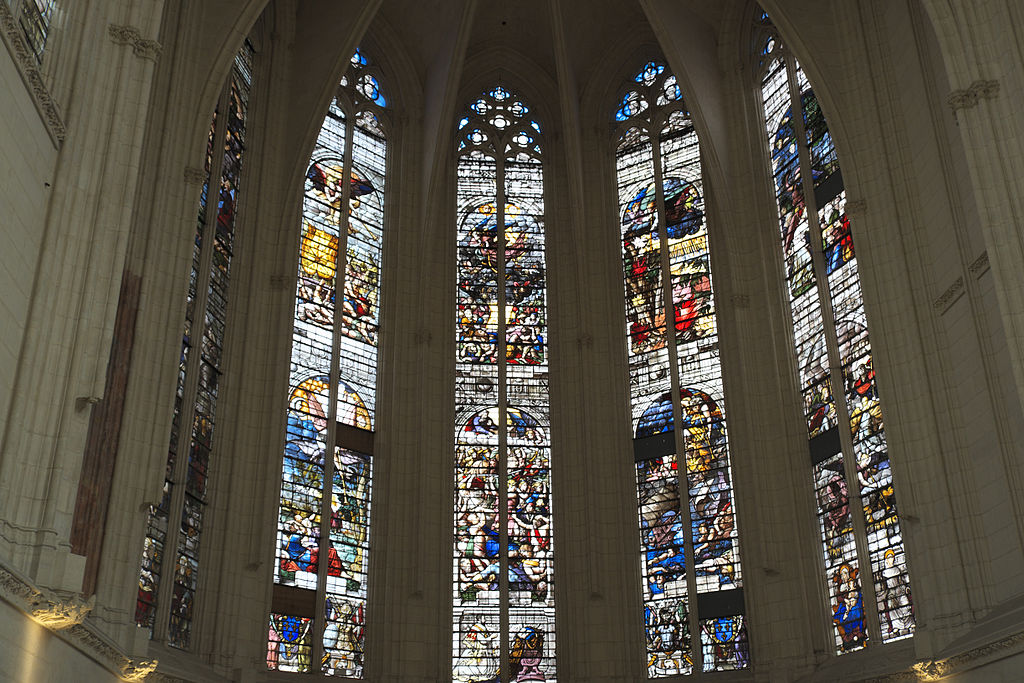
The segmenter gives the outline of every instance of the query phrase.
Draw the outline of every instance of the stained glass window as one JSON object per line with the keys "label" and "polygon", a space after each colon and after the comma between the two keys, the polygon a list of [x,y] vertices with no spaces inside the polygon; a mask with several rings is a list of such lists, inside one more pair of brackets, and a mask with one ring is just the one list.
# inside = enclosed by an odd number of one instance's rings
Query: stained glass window
{"label": "stained glass window", "polygon": [[272,609],[268,626],[267,668],[275,670],[362,678],[378,353],[378,331],[386,165],[385,104],[378,67],[360,51],[356,51],[329,107],[305,173],[292,344],[290,379],[277,534]]}
{"label": "stained glass window", "polygon": [[38,62],[42,60],[51,21],[56,5],[56,0],[7,0],[15,20],[20,27],[27,44]]}
{"label": "stained glass window", "polygon": [[834,143],[815,93],[798,62],[784,47],[768,17],[759,9],[755,16],[754,51],[759,63],[767,140],[779,214],[779,230],[793,325],[794,343],[809,441],[810,468],[817,501],[829,614],[838,654],[861,649],[873,640],[885,643],[911,636],[915,627],[914,611],[884,429],[883,414],[873,368],[870,343],[843,180]]}
{"label": "stained glass window", "polygon": [[453,605],[453,681],[555,681],[555,639],[548,385],[548,359],[543,178],[540,147],[541,127],[518,95],[500,86],[487,91],[469,105],[458,125],[457,206],[457,329]]}
{"label": "stained glass window", "polygon": [[[205,172],[197,216],[176,393],[162,499],[149,510],[139,582],[135,620],[138,625],[148,629],[152,638],[164,640],[176,648],[189,649],[199,569],[201,535],[205,508],[209,501],[208,474],[212,461],[221,360],[227,315],[231,265],[235,236],[235,214],[245,150],[245,125],[252,79],[253,47],[247,41],[235,59],[232,74],[214,113],[207,140]],[[215,181],[216,203],[210,201],[211,181]]]}
{"label": "stained glass window", "polygon": [[661,61],[649,61],[637,72],[620,97],[614,116],[620,135],[616,154],[618,195],[624,277],[633,429],[639,512],[640,560],[648,659],[647,674],[650,678],[746,668],[749,663],[739,547],[727,435],[723,387],[698,138],[676,79]]}

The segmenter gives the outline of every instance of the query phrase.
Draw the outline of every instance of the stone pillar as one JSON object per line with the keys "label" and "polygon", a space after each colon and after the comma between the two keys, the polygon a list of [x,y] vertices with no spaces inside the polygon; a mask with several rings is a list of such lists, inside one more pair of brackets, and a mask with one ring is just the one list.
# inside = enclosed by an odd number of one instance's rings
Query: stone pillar
{"label": "stone pillar", "polygon": [[1018,393],[1024,398],[1024,294],[1020,274],[1024,268],[1024,118],[1018,105],[1024,95],[1024,59],[1020,47],[1024,31],[1024,7],[1014,0],[922,0],[933,21],[945,61],[951,87],[947,101],[956,116],[965,150],[990,262],[996,283],[995,290],[999,302]]}
{"label": "stone pillar", "polygon": [[121,2],[91,2],[74,9],[81,17],[81,42],[65,48],[76,51],[76,67],[71,75],[75,97],[66,104],[66,137],[59,156],[17,379],[10,422],[0,453],[0,547],[8,562],[44,587],[79,590],[83,562],[69,553],[69,535],[90,407],[101,398],[137,177],[152,76],[162,46],[152,39],[161,21],[163,1]]}

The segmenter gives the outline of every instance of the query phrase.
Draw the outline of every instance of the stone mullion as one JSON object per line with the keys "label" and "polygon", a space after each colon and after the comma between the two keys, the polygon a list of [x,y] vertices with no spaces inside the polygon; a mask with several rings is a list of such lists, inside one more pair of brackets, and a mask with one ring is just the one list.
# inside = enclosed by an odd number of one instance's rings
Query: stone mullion
{"label": "stone mullion", "polygon": [[499,552],[500,626],[500,678],[508,681],[509,670],[510,588],[508,578],[509,557],[508,552],[509,537],[508,530],[508,426],[506,320],[507,300],[505,250],[506,246],[505,223],[505,170],[504,139],[495,132],[491,136],[497,139],[494,148],[496,168],[496,210],[497,266],[496,283],[498,309],[496,343],[495,348],[498,373],[498,459],[497,467],[498,481]]}
{"label": "stone mullion", "polygon": [[665,314],[664,340],[669,358],[670,386],[672,405],[674,447],[677,464],[680,519],[685,519],[687,541],[684,548],[686,567],[688,622],[690,634],[690,648],[694,674],[700,677],[702,669],[702,651],[700,641],[692,527],[690,516],[689,485],[686,470],[685,441],[682,434],[681,395],[681,380],[674,321],[675,317],[674,302],[672,294],[671,265],[667,232],[664,190],[664,174],[659,139],[661,118],[652,115],[648,122],[654,174],[656,215],[662,276],[663,309]]}
{"label": "stone mullion", "polygon": [[328,574],[331,545],[330,530],[334,466],[334,454],[338,439],[338,399],[340,380],[340,357],[343,334],[339,304],[343,288],[347,261],[347,248],[350,211],[352,166],[355,117],[349,115],[350,108],[345,106],[345,133],[341,208],[339,226],[338,246],[335,265],[335,303],[332,345],[329,374],[329,394],[328,425],[322,473],[322,494],[320,511],[319,546],[317,569],[317,587],[313,622],[312,665],[318,672],[323,653],[323,637],[326,621],[326,585]]}
{"label": "stone mullion", "polygon": [[798,151],[802,192],[810,234],[810,247],[827,349],[831,388],[830,393],[836,409],[838,433],[841,445],[845,479],[848,492],[848,503],[856,548],[863,609],[871,640],[881,643],[881,635],[874,584],[855,453],[849,426],[850,422],[831,295],[822,245],[822,238],[816,198],[814,191],[812,168],[803,119],[803,98],[796,78],[795,59],[789,55],[786,59],[787,76],[791,105],[791,118]]}

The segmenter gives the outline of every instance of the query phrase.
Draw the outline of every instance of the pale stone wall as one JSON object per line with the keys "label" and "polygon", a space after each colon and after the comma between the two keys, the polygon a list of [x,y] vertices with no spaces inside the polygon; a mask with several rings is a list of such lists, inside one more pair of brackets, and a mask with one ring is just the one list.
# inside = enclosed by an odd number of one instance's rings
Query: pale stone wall
{"label": "pale stone wall", "polygon": [[57,156],[56,141],[52,139],[29,91],[24,83],[14,54],[0,43],[0,90],[4,95],[0,100],[0,159],[0,238],[5,246],[5,256],[0,267],[0,317],[4,322],[0,327],[0,434],[5,429],[26,327],[36,268],[44,238],[44,225]]}
{"label": "pale stone wall", "polygon": [[71,681],[86,683],[112,683],[120,680],[119,676],[101,665],[46,628],[5,602],[0,601],[0,661],[4,662],[0,670],[0,681],[8,681],[12,683],[64,683]]}

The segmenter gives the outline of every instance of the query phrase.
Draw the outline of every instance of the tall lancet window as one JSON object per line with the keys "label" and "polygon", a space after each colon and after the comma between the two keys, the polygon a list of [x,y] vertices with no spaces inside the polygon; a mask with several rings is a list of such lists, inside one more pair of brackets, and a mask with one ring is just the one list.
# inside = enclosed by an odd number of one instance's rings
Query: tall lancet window
{"label": "tall lancet window", "polygon": [[[176,395],[162,498],[158,505],[150,507],[140,575],[135,619],[138,625],[149,629],[151,637],[187,650],[190,646],[200,558],[200,540],[205,509],[209,499],[207,484],[214,444],[219,377],[221,373],[221,358],[227,317],[230,274],[235,237],[235,215],[245,149],[245,123],[251,87],[253,48],[247,41],[236,57],[230,79],[217,104],[208,137],[205,164],[205,176],[198,209]],[[211,198],[211,188],[218,194]]]}
{"label": "tall lancet window", "polygon": [[843,181],[835,148],[816,96],[796,59],[784,49],[766,14],[756,11],[756,57],[760,66],[765,123],[779,214],[779,228],[792,316],[795,350],[809,441],[809,465],[817,499],[829,614],[837,653],[859,650],[870,641],[888,642],[913,635],[915,621],[879,396],[875,381],[867,323]]}
{"label": "tall lancet window", "polygon": [[741,568],[725,414],[725,409],[698,137],[675,77],[660,61],[646,63],[623,90],[614,118],[619,134],[616,161],[625,291],[633,433],[638,495],[642,581],[649,677],[746,668],[749,664]]}
{"label": "tall lancet window", "polygon": [[300,231],[288,405],[276,547],[274,582],[267,654],[267,668],[281,671],[312,672],[362,678],[369,539],[369,521],[378,352],[379,288],[383,236],[386,147],[383,125],[386,104],[377,67],[357,50],[331,102],[304,177],[304,197]]}
{"label": "tall lancet window", "polygon": [[470,105],[459,124],[457,178],[457,319],[453,630],[453,679],[462,682],[555,680],[555,637],[548,386],[548,362],[543,185],[539,125],[519,96],[496,86]]}

